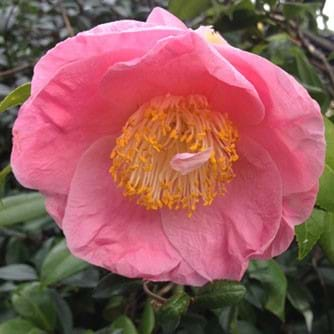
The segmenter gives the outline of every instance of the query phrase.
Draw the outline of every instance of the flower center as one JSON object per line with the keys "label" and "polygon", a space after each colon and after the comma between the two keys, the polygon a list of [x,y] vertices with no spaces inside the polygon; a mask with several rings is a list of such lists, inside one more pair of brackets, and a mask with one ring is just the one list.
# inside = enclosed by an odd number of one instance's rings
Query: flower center
{"label": "flower center", "polygon": [[186,209],[190,217],[195,210],[199,201],[204,205],[210,205],[217,195],[223,195],[226,191],[226,183],[232,180],[235,175],[232,169],[232,165],[238,158],[235,145],[238,139],[238,132],[226,115],[213,111],[210,107],[206,98],[200,95],[192,95],[185,97],[168,95],[155,98],[143,105],[129,118],[122,131],[111,154],[112,165],[110,169],[110,173],[118,186],[124,188],[124,196],[136,197],[138,204],[143,206],[147,209],[156,210],[165,207],[176,210]]}

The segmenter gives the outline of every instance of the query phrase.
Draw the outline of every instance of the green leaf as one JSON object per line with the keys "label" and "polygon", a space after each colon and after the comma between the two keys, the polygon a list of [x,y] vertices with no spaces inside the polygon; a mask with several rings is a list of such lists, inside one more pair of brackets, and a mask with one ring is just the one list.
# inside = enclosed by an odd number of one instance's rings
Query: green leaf
{"label": "green leaf", "polygon": [[245,287],[241,283],[232,281],[223,280],[221,281],[217,281],[208,284],[198,290],[197,294],[194,299],[194,305],[199,307],[212,308],[219,308],[225,306],[235,305],[239,303],[245,295],[246,291]]}
{"label": "green leaf", "polygon": [[13,265],[3,266],[5,267],[0,267],[0,279],[6,280],[19,281],[23,281],[36,280],[37,276],[36,272],[33,267],[23,264],[11,264]]}
{"label": "green leaf", "polygon": [[289,49],[289,53],[294,57],[296,65],[296,71],[297,69],[296,75],[314,99],[315,98],[319,103],[323,111],[326,112],[328,108],[330,102],[330,98],[327,94],[323,84],[319,77],[315,68],[310,62],[307,57],[305,53],[298,47],[294,46]]}
{"label": "green leaf", "polygon": [[122,330],[123,331],[119,333],[126,334],[136,334],[138,333],[132,321],[127,317],[123,315],[122,315],[115,320],[111,326],[111,333],[113,333],[113,331],[120,330]]}
{"label": "green leaf", "polygon": [[277,316],[283,321],[285,317],[285,302],[287,290],[287,280],[285,275],[283,271],[277,262],[273,260],[268,261],[252,261],[249,267],[249,276],[254,279],[259,280],[262,284],[265,290],[266,298],[264,305],[265,308]]}
{"label": "green leaf", "polygon": [[114,274],[110,273],[103,277],[98,284],[93,294],[93,298],[108,298],[112,296],[119,295],[129,291],[137,288],[137,287],[142,285],[142,280],[136,280],[132,279],[130,280],[124,277]]}
{"label": "green leaf", "polygon": [[324,230],[324,220],[325,212],[321,210],[314,209],[312,214],[310,218],[304,223],[295,227],[296,238],[298,245],[298,259],[301,260],[311,251],[320,238]]}
{"label": "green leaf", "polygon": [[313,315],[309,299],[310,299],[310,294],[306,288],[298,281],[296,279],[288,278],[288,288],[287,295],[288,299],[293,307],[297,310],[304,316],[306,325],[309,333],[312,329]]}
{"label": "green leaf", "polygon": [[87,263],[72,256],[67,248],[65,240],[63,240],[54,247],[46,257],[42,265],[41,272],[41,280],[44,284],[48,285],[56,283],[81,271],[88,267]]}
{"label": "green leaf", "polygon": [[181,316],[187,312],[190,302],[190,297],[182,291],[176,294],[169,299],[168,299],[166,303],[161,306],[157,313],[157,320],[161,325],[163,329],[164,333],[173,333],[180,322]]}
{"label": "green leaf", "polygon": [[185,20],[189,20],[194,18],[199,15],[204,11],[211,5],[211,1],[209,0],[193,0],[189,1],[181,0],[169,0],[168,7],[169,11],[179,17],[180,19]]}
{"label": "green leaf", "polygon": [[140,322],[139,327],[139,333],[142,334],[150,334],[153,332],[155,324],[155,318],[154,311],[150,302],[148,300],[145,304],[144,308]]}
{"label": "green leaf", "polygon": [[230,308],[229,317],[228,325],[229,331],[229,333],[234,334],[239,334],[237,321],[238,319],[238,308],[235,306],[234,306]]}
{"label": "green leaf", "polygon": [[99,279],[99,274],[98,270],[91,266],[84,270],[63,280],[62,279],[62,284],[73,287],[88,288],[94,288],[98,285]]}
{"label": "green leaf", "polygon": [[9,108],[14,107],[23,103],[27,100],[30,95],[31,85],[30,83],[26,83],[18,87],[8,95],[1,101],[0,102],[0,112],[2,112],[8,109]]}
{"label": "green leaf", "polygon": [[0,334],[39,334],[46,333],[37,328],[30,322],[21,318],[15,318],[5,322],[0,325]]}
{"label": "green leaf", "polygon": [[18,288],[18,289],[12,296],[12,303],[15,310],[20,316],[29,320],[37,326],[47,331],[53,331],[55,327],[56,323],[56,309],[50,294],[50,290],[46,289],[38,282],[26,284]]}
{"label": "green leaf", "polygon": [[[12,166],[8,165],[7,166],[3,168],[0,172],[0,197],[3,194],[5,182],[8,175],[9,175],[11,171],[11,167]],[[1,207],[1,202],[0,204],[0,209]]]}
{"label": "green leaf", "polygon": [[57,315],[62,331],[63,334],[72,334],[73,332],[73,319],[71,310],[68,304],[67,303],[60,295],[56,290],[52,290],[50,291],[51,297],[55,306]]}
{"label": "green leaf", "polygon": [[320,2],[310,3],[298,3],[290,1],[286,1],[283,5],[283,12],[284,16],[288,19],[299,18],[304,16],[307,14],[309,14],[315,17],[316,17],[317,13],[317,10],[319,10],[321,5]]}
{"label": "green leaf", "polygon": [[294,47],[296,48],[291,48],[291,53],[295,56],[298,74],[303,83],[319,87],[323,87],[321,80],[320,80],[314,67],[313,67],[304,53],[300,48]]}
{"label": "green leaf", "polygon": [[0,227],[8,226],[28,221],[33,219],[38,218],[46,214],[44,202],[44,198],[40,194],[35,192],[36,193],[30,193],[17,195],[4,198],[0,207]]}
{"label": "green leaf", "polygon": [[324,117],[325,127],[325,132],[327,148],[326,153],[325,167],[324,172],[320,179],[320,188],[317,199],[317,204],[321,207],[329,211],[334,211],[334,124],[328,119]]}
{"label": "green leaf", "polygon": [[254,326],[255,325],[245,321],[238,321],[238,334],[263,334]]}
{"label": "green leaf", "polygon": [[334,216],[334,212],[326,212],[324,218],[324,230],[322,235],[321,235],[319,243],[324,253],[330,262],[334,265]]}

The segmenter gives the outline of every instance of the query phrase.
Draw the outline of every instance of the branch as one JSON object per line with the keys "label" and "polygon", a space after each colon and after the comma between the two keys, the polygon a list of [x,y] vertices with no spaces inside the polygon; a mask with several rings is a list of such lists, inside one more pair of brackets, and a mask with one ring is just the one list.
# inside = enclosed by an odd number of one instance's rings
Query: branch
{"label": "branch", "polygon": [[168,300],[154,293],[150,290],[148,286],[149,282],[148,281],[144,281],[143,284],[143,289],[147,295],[158,301],[160,303],[164,303]]}
{"label": "branch", "polygon": [[333,69],[329,63],[325,55],[311,43],[301,30],[300,27],[297,31],[297,34],[300,40],[305,47],[311,55],[320,60],[323,64],[326,72],[330,80],[332,86],[334,87],[334,74]]}
{"label": "branch", "polygon": [[66,28],[69,36],[74,36],[74,31],[69,19],[67,12],[64,6],[62,1],[59,1],[59,6],[64,22]]}
{"label": "branch", "polygon": [[3,71],[0,72],[0,77],[5,76],[11,75],[24,70],[28,68],[32,67],[32,64],[24,64],[20,65],[14,68]]}

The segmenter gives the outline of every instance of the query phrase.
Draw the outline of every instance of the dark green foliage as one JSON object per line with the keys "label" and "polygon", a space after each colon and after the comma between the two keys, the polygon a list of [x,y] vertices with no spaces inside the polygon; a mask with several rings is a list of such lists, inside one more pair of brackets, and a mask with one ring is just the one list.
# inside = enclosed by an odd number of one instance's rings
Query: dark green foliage
{"label": "dark green foliage", "polygon": [[[333,105],[334,91],[333,73],[334,55],[333,32],[318,29],[316,17],[321,14],[321,1],[235,0],[170,0],[141,0],[66,0],[62,1],[18,0],[0,0],[0,125],[0,334],[142,334],[165,333],[188,334],[274,334],[278,333],[301,334],[334,334],[334,145]],[[296,240],[287,251],[275,260],[252,262],[242,282],[218,281],[201,288],[182,287],[167,283],[146,283],[151,292],[143,289],[143,281],[120,277],[76,259],[68,252],[62,233],[46,214],[42,197],[38,194],[22,189],[13,178],[9,164],[11,145],[11,126],[16,116],[17,108],[29,95],[30,85],[23,85],[31,80],[33,65],[49,48],[70,35],[108,21],[125,18],[145,19],[153,5],[168,6],[171,11],[186,21],[187,25],[196,28],[200,25],[211,25],[222,34],[226,40],[235,46],[264,56],[296,77],[319,103],[323,113],[327,113],[326,124],[327,153],[325,171],[321,179],[316,208],[308,221],[296,229]],[[20,87],[4,100],[5,96],[18,86]]]}

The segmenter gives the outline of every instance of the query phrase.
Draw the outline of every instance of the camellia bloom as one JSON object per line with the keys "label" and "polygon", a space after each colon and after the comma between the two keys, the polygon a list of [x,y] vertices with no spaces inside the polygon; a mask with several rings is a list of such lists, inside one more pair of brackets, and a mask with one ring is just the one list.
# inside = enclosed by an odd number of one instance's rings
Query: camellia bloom
{"label": "camellia bloom", "polygon": [[70,250],[78,257],[122,275],[157,281],[169,280],[183,284],[200,285],[215,279],[241,279],[250,259],[268,259],[286,250],[294,237],[294,226],[305,221],[312,211],[324,162],[324,128],[318,105],[295,79],[265,59],[232,47],[223,38],[208,27],[191,30],[175,17],[162,9],[156,7],[145,22],[127,20],[104,24],[61,42],[41,59],[35,67],[31,97],[22,107],[13,129],[14,142],[12,164],[15,175],[24,186],[38,190],[45,195],[47,210],[63,230]]}

